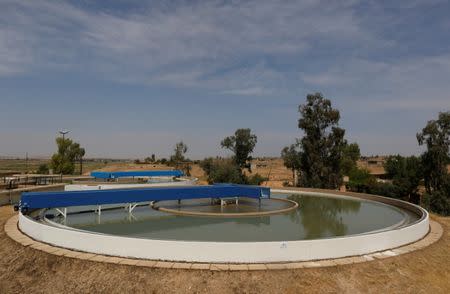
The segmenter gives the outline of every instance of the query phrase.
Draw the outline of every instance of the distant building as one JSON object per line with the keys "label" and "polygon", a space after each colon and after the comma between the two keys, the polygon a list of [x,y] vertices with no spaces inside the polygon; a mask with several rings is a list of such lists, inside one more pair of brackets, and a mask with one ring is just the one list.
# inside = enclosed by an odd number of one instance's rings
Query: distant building
{"label": "distant building", "polygon": [[386,172],[384,168],[384,164],[386,160],[387,157],[383,156],[375,156],[371,157],[361,157],[361,158],[357,163],[358,167],[361,168],[368,170],[370,174],[374,176],[378,179],[382,180],[386,179]]}

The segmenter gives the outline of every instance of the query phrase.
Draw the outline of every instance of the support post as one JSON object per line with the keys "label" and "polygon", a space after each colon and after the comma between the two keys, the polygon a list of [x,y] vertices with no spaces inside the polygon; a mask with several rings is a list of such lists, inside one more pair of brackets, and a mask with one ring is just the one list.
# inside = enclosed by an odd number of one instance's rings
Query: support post
{"label": "support post", "polygon": [[67,208],[63,208],[62,210],[58,208],[54,209],[61,214],[64,218],[64,220],[67,216]]}
{"label": "support post", "polygon": [[134,209],[138,204],[136,202],[135,204],[129,203],[127,207],[128,207],[128,213],[129,213],[131,214]]}

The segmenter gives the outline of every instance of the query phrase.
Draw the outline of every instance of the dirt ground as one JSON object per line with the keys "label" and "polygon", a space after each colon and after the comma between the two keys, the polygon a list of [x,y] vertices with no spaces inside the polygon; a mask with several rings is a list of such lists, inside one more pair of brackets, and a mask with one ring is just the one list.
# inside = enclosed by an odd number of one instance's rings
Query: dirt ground
{"label": "dirt ground", "polygon": [[[260,173],[258,174],[269,179],[270,180],[262,184],[266,186],[277,187],[283,187],[283,183],[288,182],[292,184],[293,179],[292,172],[283,165],[282,159],[278,158],[269,158],[261,160],[255,160],[253,166],[252,174]],[[139,164],[124,162],[119,162],[115,163],[110,163],[106,166],[96,170],[107,171],[130,170],[156,170],[169,169],[173,168],[165,165],[155,164]],[[191,164],[191,176],[199,179],[198,184],[207,184],[207,178],[201,167],[197,164]],[[86,172],[86,176],[90,173]]]}
{"label": "dirt ground", "polygon": [[273,271],[233,272],[218,272],[187,270],[158,269],[92,262],[56,256],[19,245],[7,237],[3,228],[6,220],[15,213],[10,206],[0,207],[0,293],[99,293],[218,293],[376,293],[450,293],[450,218],[432,217],[443,225],[444,235],[439,241],[424,249],[400,256],[358,264],[334,267]]}

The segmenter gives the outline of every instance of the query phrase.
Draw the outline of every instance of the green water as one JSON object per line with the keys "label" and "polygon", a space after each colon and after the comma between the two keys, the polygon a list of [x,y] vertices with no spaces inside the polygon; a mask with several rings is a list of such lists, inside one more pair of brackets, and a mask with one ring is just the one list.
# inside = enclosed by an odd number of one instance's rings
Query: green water
{"label": "green water", "polygon": [[[283,214],[254,217],[198,217],[173,215],[154,210],[148,206],[136,207],[131,216],[123,209],[102,211],[101,217],[93,213],[70,214],[66,221],[66,225],[76,228],[96,232],[131,237],[168,240],[219,241],[225,242],[280,241],[302,240],[335,237],[366,233],[415,222],[419,218],[411,213],[393,207],[378,203],[350,198],[337,198],[301,195],[273,194],[272,197],[292,199],[300,204],[296,210]],[[263,200],[262,206],[266,208],[275,204]],[[196,205],[191,201],[191,208]],[[201,210],[208,210],[205,205]],[[221,209],[216,206],[213,210]],[[174,203],[169,204],[176,207]]]}

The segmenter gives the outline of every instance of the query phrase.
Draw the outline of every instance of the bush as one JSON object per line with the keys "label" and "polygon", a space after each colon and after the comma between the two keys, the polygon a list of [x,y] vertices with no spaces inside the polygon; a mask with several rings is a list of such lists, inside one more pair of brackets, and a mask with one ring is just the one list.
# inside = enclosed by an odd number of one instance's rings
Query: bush
{"label": "bush", "polygon": [[396,186],[390,183],[373,183],[367,187],[367,191],[366,193],[372,194],[389,197],[393,198],[402,199],[404,198],[399,188]]}
{"label": "bush", "polygon": [[37,171],[37,174],[48,174],[49,172],[49,168],[47,164],[40,164]]}
{"label": "bush", "polygon": [[399,199],[412,201],[416,204],[418,201],[418,195],[411,192],[406,192],[403,186],[390,183],[383,183],[377,182],[375,178],[368,171],[364,169],[359,169],[357,168],[352,170],[349,174],[350,179],[348,185],[349,190],[356,192],[362,193],[373,194],[388,197]]}
{"label": "bush", "polygon": [[249,177],[246,177],[245,181],[247,184],[254,185],[259,185],[264,182],[268,180],[268,178],[264,177],[257,173]]}
{"label": "bush", "polygon": [[430,194],[426,193],[423,197],[423,199],[422,206],[431,211],[439,214],[445,216],[449,216],[450,214],[450,200],[448,196],[445,192],[441,191],[435,191]]}
{"label": "bush", "polygon": [[350,190],[353,191],[363,193],[369,193],[369,186],[370,186],[377,183],[374,177],[370,174],[368,170],[364,169],[354,168],[349,173],[349,181],[347,185]]}
{"label": "bush", "polygon": [[422,202],[422,206],[431,211],[439,214],[445,216],[450,216],[450,181],[448,178],[444,185],[443,189],[434,191],[430,193],[426,193],[423,197]]}
{"label": "bush", "polygon": [[209,183],[229,183],[244,184],[245,182],[244,178],[238,166],[231,160],[227,159],[223,160],[210,158],[203,160],[200,165],[207,175]]}
{"label": "bush", "polygon": [[263,182],[269,180],[257,173],[253,175],[248,177],[242,173],[240,167],[236,164],[234,160],[230,159],[221,159],[207,158],[200,163],[201,168],[204,170],[208,177],[208,183],[229,183],[240,184],[259,185]]}

